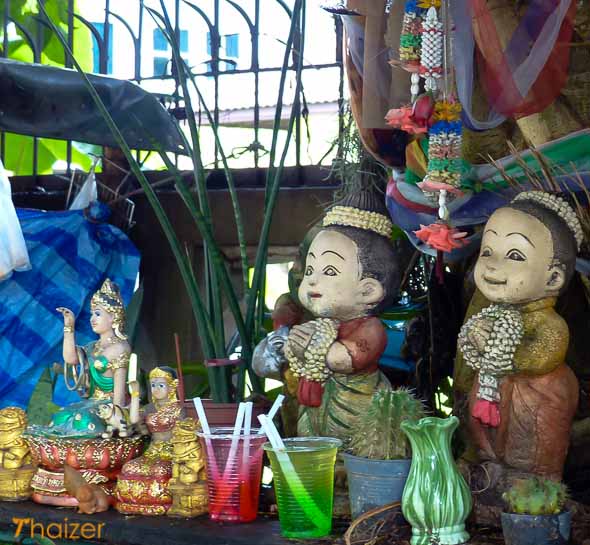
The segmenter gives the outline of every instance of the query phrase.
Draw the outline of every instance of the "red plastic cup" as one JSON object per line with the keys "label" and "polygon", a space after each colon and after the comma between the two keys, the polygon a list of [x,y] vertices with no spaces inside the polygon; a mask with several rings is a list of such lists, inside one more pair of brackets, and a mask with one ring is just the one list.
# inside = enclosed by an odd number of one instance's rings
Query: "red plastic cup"
{"label": "red plastic cup", "polygon": [[250,522],[256,519],[258,509],[263,453],[262,445],[267,441],[265,435],[258,435],[258,429],[253,429],[250,435],[246,436],[242,434],[235,439],[232,434],[233,428],[211,428],[211,434],[198,433],[205,455],[209,504],[209,516],[211,520],[237,523]]}

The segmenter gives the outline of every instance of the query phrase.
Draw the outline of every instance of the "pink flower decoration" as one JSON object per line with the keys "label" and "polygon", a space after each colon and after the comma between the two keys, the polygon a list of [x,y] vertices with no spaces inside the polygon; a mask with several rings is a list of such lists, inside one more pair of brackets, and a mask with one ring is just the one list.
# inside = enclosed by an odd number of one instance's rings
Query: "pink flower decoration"
{"label": "pink flower decoration", "polygon": [[427,179],[425,179],[417,184],[420,189],[424,191],[433,192],[445,190],[459,197],[463,196],[464,193],[459,189],[449,184],[448,184]]}
{"label": "pink flower decoration", "polygon": [[410,117],[412,112],[410,106],[405,106],[398,109],[392,109],[388,111],[385,117],[387,124],[395,128],[401,128],[402,124],[406,122]]}
{"label": "pink flower decoration", "polygon": [[457,248],[467,245],[468,241],[462,240],[468,233],[459,231],[455,228],[451,228],[447,225],[442,223],[436,223],[429,226],[421,225],[421,229],[414,232],[417,237],[433,249],[445,252],[449,252]]}
{"label": "pink flower decoration", "polygon": [[385,117],[387,124],[392,127],[400,129],[411,134],[419,134],[426,133],[428,128],[427,126],[415,121],[412,114],[412,108],[408,106],[401,107],[403,108],[389,110]]}

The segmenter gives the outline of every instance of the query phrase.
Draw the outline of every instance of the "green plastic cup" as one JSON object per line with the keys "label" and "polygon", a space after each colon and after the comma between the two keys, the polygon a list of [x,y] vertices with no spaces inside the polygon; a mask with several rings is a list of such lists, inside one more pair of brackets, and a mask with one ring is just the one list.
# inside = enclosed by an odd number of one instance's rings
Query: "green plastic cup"
{"label": "green plastic cup", "polygon": [[333,493],[334,485],[334,468],[338,449],[342,443],[339,439],[318,437],[284,439],[285,450],[277,451],[267,442],[263,447],[269,457],[274,478],[274,486],[277,499],[281,532],[284,537],[301,539],[326,537],[331,533],[332,525]]}

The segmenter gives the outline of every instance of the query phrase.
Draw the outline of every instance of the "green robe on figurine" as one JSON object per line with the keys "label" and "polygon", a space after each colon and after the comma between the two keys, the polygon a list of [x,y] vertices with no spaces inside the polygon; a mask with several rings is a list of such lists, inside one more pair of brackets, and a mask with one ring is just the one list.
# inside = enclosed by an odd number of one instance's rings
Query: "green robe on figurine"
{"label": "green robe on figurine", "polygon": [[125,352],[113,361],[109,361],[101,352],[99,341],[89,343],[86,347],[78,349],[79,355],[83,354],[88,362],[88,368],[89,398],[64,408],[54,414],[48,429],[42,430],[42,432],[53,436],[86,437],[101,436],[106,430],[105,423],[98,414],[98,407],[106,400],[111,400],[114,393],[114,376],[106,376],[106,372],[121,368],[127,368],[129,360],[129,353]]}

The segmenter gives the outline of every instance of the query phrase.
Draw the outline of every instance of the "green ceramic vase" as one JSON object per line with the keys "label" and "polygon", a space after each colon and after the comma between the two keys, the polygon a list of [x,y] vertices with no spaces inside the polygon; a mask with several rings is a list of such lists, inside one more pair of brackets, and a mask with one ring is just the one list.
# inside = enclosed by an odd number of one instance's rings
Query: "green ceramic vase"
{"label": "green ceramic vase", "polygon": [[434,543],[442,545],[453,545],[465,543],[469,540],[469,535],[465,530],[465,521],[472,508],[472,500],[469,488],[459,471],[452,456],[451,447],[451,438],[460,421],[455,417],[445,418],[427,417],[414,423],[407,421],[402,423],[401,427],[408,437],[412,448],[412,463],[402,498],[402,510],[405,517],[412,527],[412,536],[411,545],[430,545]]}

